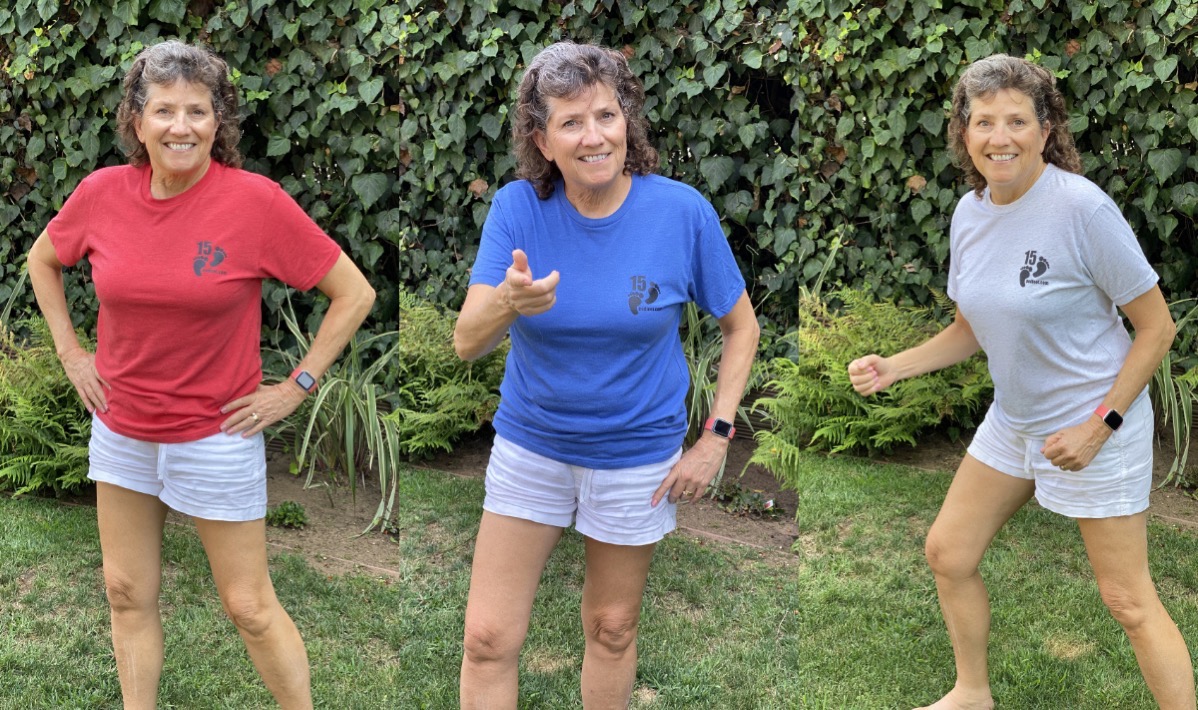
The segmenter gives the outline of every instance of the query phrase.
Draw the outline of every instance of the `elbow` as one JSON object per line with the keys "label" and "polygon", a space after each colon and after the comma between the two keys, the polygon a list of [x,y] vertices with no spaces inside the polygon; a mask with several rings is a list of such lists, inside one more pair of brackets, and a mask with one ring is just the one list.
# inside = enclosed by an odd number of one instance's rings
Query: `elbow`
{"label": "elbow", "polygon": [[459,359],[469,362],[476,360],[481,354],[467,342],[456,327],[453,336],[453,345],[455,353]]}

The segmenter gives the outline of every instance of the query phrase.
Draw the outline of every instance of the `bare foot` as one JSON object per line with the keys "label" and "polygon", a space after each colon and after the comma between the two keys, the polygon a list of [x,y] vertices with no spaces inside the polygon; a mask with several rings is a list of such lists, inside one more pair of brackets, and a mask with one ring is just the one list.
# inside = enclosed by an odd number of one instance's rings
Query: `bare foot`
{"label": "bare foot", "polygon": [[993,710],[995,705],[988,688],[977,691],[970,691],[955,687],[955,688],[935,703],[914,710]]}

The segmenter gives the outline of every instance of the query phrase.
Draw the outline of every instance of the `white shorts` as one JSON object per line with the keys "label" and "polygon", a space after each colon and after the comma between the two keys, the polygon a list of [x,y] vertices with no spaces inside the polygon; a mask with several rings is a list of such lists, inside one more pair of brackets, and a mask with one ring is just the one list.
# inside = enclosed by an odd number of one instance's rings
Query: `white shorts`
{"label": "white shorts", "polygon": [[634,546],[656,543],[676,527],[676,506],[664,496],[655,507],[650,504],[652,496],[681,456],[681,449],[667,460],[659,463],[620,469],[593,469],[565,464],[532,452],[496,434],[486,473],[484,511],[564,528],[573,524],[578,533],[604,543]]}
{"label": "white shorts", "polygon": [[175,510],[200,519],[223,521],[246,521],[264,518],[266,510],[266,471],[264,439],[261,433],[250,438],[220,433],[196,441],[166,444],[147,442],[127,437],[112,431],[97,417],[93,415],[89,453],[89,479],[156,497]]}
{"label": "white shorts", "polygon": [[1148,507],[1152,480],[1152,450],[1153,416],[1148,396],[1140,396],[1124,415],[1124,424],[1112,434],[1089,465],[1079,471],[1062,471],[1041,454],[1045,439],[1025,436],[1015,431],[1000,408],[992,404],[968,448],[968,453],[982,463],[1003,473],[1035,482],[1035,495],[1040,506],[1071,518],[1109,518],[1139,513]]}

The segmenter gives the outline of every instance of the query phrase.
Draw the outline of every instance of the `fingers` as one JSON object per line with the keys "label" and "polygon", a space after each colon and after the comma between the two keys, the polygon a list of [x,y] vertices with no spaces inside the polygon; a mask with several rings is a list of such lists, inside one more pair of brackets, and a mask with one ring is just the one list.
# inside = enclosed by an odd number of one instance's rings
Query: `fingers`
{"label": "fingers", "polygon": [[231,435],[240,434],[244,437],[250,437],[262,432],[269,426],[289,416],[304,399],[305,393],[289,383],[285,382],[276,385],[260,388],[254,393],[233,401],[221,408],[222,413],[232,413],[221,425],[221,431]]}
{"label": "fingers", "polygon": [[853,361],[848,365],[848,371],[850,382],[856,391],[863,396],[868,396],[880,390],[881,377],[878,369],[881,359],[874,355],[869,355]]}
{"label": "fingers", "polygon": [[521,249],[515,249],[512,253],[513,262],[512,267],[516,271],[529,273],[531,278],[531,273],[529,270],[527,258],[526,254]]}
{"label": "fingers", "polygon": [[672,487],[677,477],[673,470],[672,470],[663,481],[662,483],[654,493],[651,499],[651,506],[655,508],[662,498]]}
{"label": "fingers", "polygon": [[554,270],[547,276],[532,282],[532,288],[543,288],[547,292],[553,291],[557,286],[560,281],[560,275],[558,271]]}

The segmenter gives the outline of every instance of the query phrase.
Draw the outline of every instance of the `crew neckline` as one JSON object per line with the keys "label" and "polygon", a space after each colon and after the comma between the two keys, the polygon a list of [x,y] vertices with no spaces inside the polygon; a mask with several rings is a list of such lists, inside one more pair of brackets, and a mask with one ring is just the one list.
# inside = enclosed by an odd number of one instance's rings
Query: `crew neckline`
{"label": "crew neckline", "polygon": [[209,184],[217,179],[216,174],[225,169],[225,166],[214,159],[212,159],[204,175],[193,185],[181,193],[167,198],[159,199],[152,196],[151,185],[153,171],[151,165],[147,164],[142,168],[143,172],[140,182],[140,192],[145,203],[155,206],[170,206],[193,199],[205,190]]}

